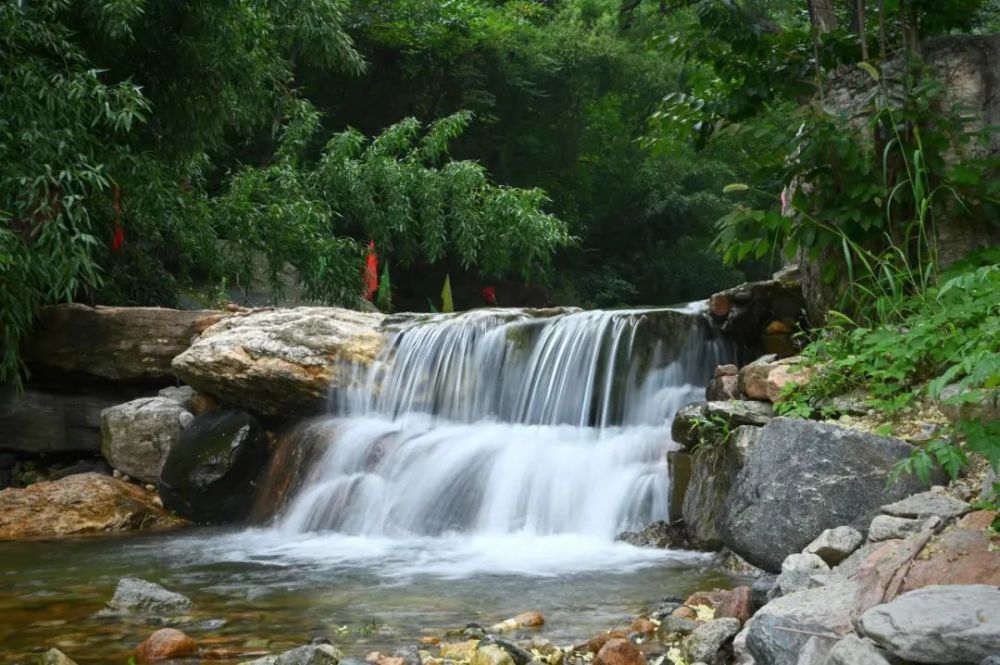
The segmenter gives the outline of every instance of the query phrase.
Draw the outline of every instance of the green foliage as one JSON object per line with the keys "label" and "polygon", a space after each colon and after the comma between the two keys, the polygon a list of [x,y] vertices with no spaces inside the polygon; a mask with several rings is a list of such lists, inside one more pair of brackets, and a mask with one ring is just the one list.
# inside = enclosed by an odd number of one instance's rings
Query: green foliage
{"label": "green foliage", "polygon": [[[967,460],[967,451],[985,457],[995,469],[1000,469],[1000,422],[980,420],[974,416],[976,405],[1000,399],[1000,349],[995,341],[1000,338],[1000,264],[993,263],[968,271],[959,270],[937,287],[932,287],[905,300],[897,323],[862,328],[844,320],[825,329],[820,337],[807,347],[803,354],[816,373],[809,382],[790,391],[778,408],[782,413],[801,416],[815,413],[824,399],[859,390],[868,396],[869,405],[890,419],[906,411],[918,408],[924,400],[943,400],[962,415],[954,425],[947,427],[900,466],[899,471],[915,472],[925,478],[935,462],[954,477]],[[944,387],[955,385],[944,398]]]}
{"label": "green foliage", "polygon": [[310,298],[349,305],[356,304],[361,290],[359,266],[362,252],[354,237],[374,239],[378,248],[405,265],[418,259],[433,263],[453,257],[465,267],[477,266],[486,274],[518,273],[530,278],[556,249],[572,242],[563,223],[540,209],[546,200],[542,192],[493,185],[482,167],[472,162],[445,159],[448,146],[464,129],[471,118],[467,112],[439,120],[425,130],[412,117],[390,127],[371,141],[353,129],[333,135],[315,160],[306,159],[307,148],[318,131],[320,114],[305,102],[284,129],[274,162],[264,167],[245,167],[235,174],[227,191],[214,202],[217,218],[227,221],[226,235],[242,266],[251,266],[257,253],[266,255],[272,288],[280,289],[281,272],[287,264],[295,268]]}

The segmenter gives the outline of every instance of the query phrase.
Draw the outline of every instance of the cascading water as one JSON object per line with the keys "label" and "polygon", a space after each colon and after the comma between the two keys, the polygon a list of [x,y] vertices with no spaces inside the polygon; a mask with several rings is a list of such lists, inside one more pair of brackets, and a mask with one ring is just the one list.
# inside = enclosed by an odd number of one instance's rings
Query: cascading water
{"label": "cascading water", "polygon": [[700,396],[713,367],[723,361],[727,351],[721,341],[708,339],[699,314],[676,310],[586,311],[477,310],[459,315],[435,315],[398,324],[378,361],[371,368],[356,369],[354,386],[333,398],[333,415],[308,427],[309,438],[321,446],[275,524],[286,539],[331,534],[368,543],[448,543],[449,551],[465,550],[467,560],[483,554],[487,569],[498,564],[486,551],[500,547],[508,564],[524,546],[537,552],[573,548],[577,553],[627,547],[613,542],[617,533],[668,517],[669,482],[665,452],[673,445],[668,431],[673,414],[684,404]]}

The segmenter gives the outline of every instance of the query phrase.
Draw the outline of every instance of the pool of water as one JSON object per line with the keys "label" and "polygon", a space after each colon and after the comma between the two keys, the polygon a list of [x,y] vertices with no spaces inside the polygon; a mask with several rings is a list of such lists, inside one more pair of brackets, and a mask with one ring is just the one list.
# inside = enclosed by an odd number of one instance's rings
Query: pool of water
{"label": "pool of water", "polygon": [[361,656],[373,650],[391,651],[425,636],[441,636],[470,622],[490,625],[529,609],[543,612],[547,624],[534,632],[562,646],[580,642],[600,631],[625,623],[666,596],[683,596],[699,589],[734,586],[740,580],[716,568],[714,560],[706,555],[645,549],[574,535],[539,536],[525,533],[398,539],[309,534],[296,536],[277,530],[228,531],[193,529],[166,534],[0,544],[0,663],[33,662],[34,654],[56,646],[79,663],[126,663],[135,646],[156,627],[148,620],[99,615],[121,577],[132,574],[191,597],[195,608],[175,623],[203,646],[245,652],[278,651],[299,645],[318,635],[328,637],[347,654]]}

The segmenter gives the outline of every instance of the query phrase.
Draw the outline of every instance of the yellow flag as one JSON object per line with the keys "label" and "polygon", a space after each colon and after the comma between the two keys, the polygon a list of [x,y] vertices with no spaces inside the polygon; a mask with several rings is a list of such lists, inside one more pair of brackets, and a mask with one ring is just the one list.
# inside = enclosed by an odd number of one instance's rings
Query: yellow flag
{"label": "yellow flag", "polygon": [[442,304],[442,312],[449,313],[454,311],[454,306],[450,282],[450,277],[447,273],[445,279],[441,294]]}

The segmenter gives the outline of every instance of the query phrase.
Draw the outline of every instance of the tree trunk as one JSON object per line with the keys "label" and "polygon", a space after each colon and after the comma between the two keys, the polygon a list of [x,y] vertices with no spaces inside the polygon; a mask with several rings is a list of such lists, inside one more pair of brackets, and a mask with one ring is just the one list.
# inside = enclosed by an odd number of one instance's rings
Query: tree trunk
{"label": "tree trunk", "polygon": [[859,38],[861,48],[862,60],[867,62],[869,59],[869,54],[866,31],[866,15],[865,0],[856,0],[856,19],[857,25],[856,27]]}
{"label": "tree trunk", "polygon": [[834,8],[833,0],[808,0],[808,5],[809,13],[812,25],[815,30],[820,33],[825,33],[837,29],[837,20]]}

